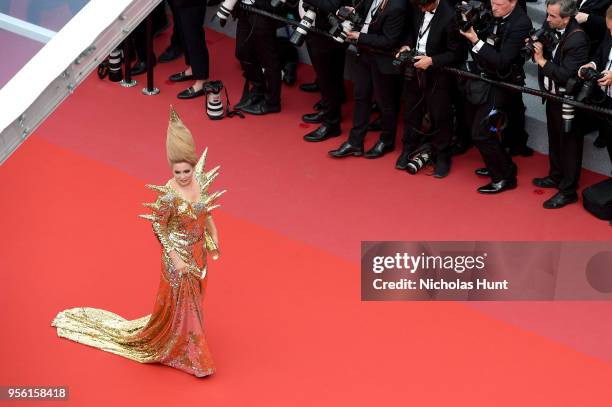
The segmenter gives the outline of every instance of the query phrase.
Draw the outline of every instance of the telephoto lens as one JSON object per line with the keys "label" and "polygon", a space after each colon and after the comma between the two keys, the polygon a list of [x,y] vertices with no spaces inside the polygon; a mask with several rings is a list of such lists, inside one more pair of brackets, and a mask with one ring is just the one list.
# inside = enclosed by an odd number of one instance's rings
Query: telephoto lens
{"label": "telephoto lens", "polygon": [[209,119],[214,120],[221,120],[224,116],[223,103],[221,95],[221,92],[223,88],[223,85],[221,81],[212,81],[205,84],[204,88],[206,96],[206,111]]}
{"label": "telephoto lens", "polygon": [[109,80],[113,82],[119,82],[123,79],[121,63],[122,63],[122,50],[119,48],[115,48],[110,54],[108,60],[108,70]]}
{"label": "telephoto lens", "polygon": [[303,43],[308,31],[312,26],[316,17],[316,12],[312,9],[307,9],[304,16],[295,30],[290,39],[290,42],[296,46],[301,46]]}
{"label": "telephoto lens", "polygon": [[419,172],[426,165],[431,162],[431,152],[427,150],[414,154],[408,163],[406,169],[409,173],[413,175]]}
{"label": "telephoto lens", "polygon": [[216,16],[219,20],[219,24],[224,27],[228,19],[238,0],[225,0],[219,7],[218,12],[217,10]]}
{"label": "telephoto lens", "polygon": [[[562,106],[562,114],[564,133],[570,133],[572,130],[572,125],[575,115],[575,110],[574,106],[569,104],[563,103]],[[564,97],[571,100],[575,98],[571,95],[566,94],[566,88],[559,88],[560,93],[564,95]]]}

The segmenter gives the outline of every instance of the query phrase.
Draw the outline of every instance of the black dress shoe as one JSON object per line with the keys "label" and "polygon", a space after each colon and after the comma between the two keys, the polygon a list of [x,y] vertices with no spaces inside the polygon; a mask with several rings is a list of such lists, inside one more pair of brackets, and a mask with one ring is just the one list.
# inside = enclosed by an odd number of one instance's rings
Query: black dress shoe
{"label": "black dress shoe", "polygon": [[193,75],[188,75],[184,73],[186,72],[180,72],[170,76],[169,79],[172,82],[181,82],[191,80],[193,80]]}
{"label": "black dress shoe", "polygon": [[317,83],[315,82],[311,83],[300,84],[299,89],[305,92],[309,92],[313,93],[314,92],[318,92],[320,89]]}
{"label": "black dress shoe", "polygon": [[258,102],[245,107],[241,109],[242,112],[255,115],[264,115],[272,113],[277,113],[281,111],[280,105],[270,105],[265,102],[265,99]]}
{"label": "black dress shoe", "polygon": [[160,63],[164,63],[169,62],[178,58],[183,54],[183,51],[177,47],[169,46],[160,56],[158,60]]}
{"label": "black dress shoe", "polygon": [[284,66],[281,71],[282,75],[282,81],[286,84],[290,86],[294,85],[296,81],[296,77],[297,63],[295,62],[287,62]]}
{"label": "black dress shoe", "polygon": [[244,95],[242,99],[235,105],[234,104],[234,109],[239,110],[241,110],[245,108],[254,104],[258,103],[263,100],[264,96],[263,94],[251,93],[246,94],[248,95]]}
{"label": "black dress shoe", "polygon": [[325,107],[324,103],[320,100],[313,105],[313,110],[318,111],[324,110]]}
{"label": "black dress shoe", "polygon": [[434,174],[433,174],[435,178],[444,178],[449,174],[451,166],[451,162],[450,155],[446,154],[438,154],[434,166]]}
{"label": "black dress shoe", "polygon": [[517,183],[516,179],[511,179],[509,180],[503,180],[496,182],[492,182],[484,186],[477,188],[477,192],[484,194],[493,194],[500,193],[507,190],[514,189],[517,187]]}
{"label": "black dress shoe", "polygon": [[325,113],[322,111],[302,115],[302,120],[303,122],[315,124],[322,123]]}
{"label": "black dress shoe", "polygon": [[203,96],[205,93],[203,88],[199,90],[196,91],[193,87],[189,87],[189,88],[179,93],[178,93],[177,97],[180,99],[190,99],[195,98],[201,96]]}
{"label": "black dress shoe", "polygon": [[412,152],[404,148],[401,153],[396,162],[395,168],[399,169],[400,170],[406,170],[411,157]]}
{"label": "black dress shoe", "polygon": [[340,136],[341,132],[341,129],[339,125],[331,125],[323,124],[315,130],[307,134],[303,137],[305,141],[314,142],[318,142],[326,140],[332,137]]}
{"label": "black dress shoe", "polygon": [[475,174],[479,176],[486,177],[490,177],[490,173],[488,169],[489,168],[484,167],[483,168],[479,168],[475,170]]}
{"label": "black dress shoe", "polygon": [[541,188],[556,188],[558,187],[558,183],[551,178],[550,176],[545,176],[547,177],[539,178],[534,178],[532,181],[533,185],[534,185]]}
{"label": "black dress shoe", "polygon": [[596,136],[598,137],[594,140],[593,145],[597,148],[603,148],[607,146],[607,143],[605,138],[600,134],[600,135]]}
{"label": "black dress shoe", "polygon": [[578,201],[578,197],[576,193],[568,195],[563,194],[559,192],[543,203],[543,207],[547,209],[556,209],[561,208],[569,204],[574,203]]}
{"label": "black dress shoe", "polygon": [[382,129],[382,115],[380,115],[370,123],[368,125],[367,131],[381,131]]}
{"label": "black dress shoe", "polygon": [[139,75],[145,73],[147,69],[147,65],[146,63],[141,61],[141,62],[136,63],[130,70],[131,75],[134,76]]}
{"label": "black dress shoe", "polygon": [[385,154],[394,150],[394,146],[392,145],[385,144],[385,143],[379,140],[375,145],[374,147],[367,151],[364,155],[365,158],[372,159],[379,158],[385,155]]}
{"label": "black dress shoe", "polygon": [[363,147],[353,146],[348,142],[344,142],[339,148],[335,150],[329,151],[329,155],[333,157],[338,158],[349,156],[363,156]]}

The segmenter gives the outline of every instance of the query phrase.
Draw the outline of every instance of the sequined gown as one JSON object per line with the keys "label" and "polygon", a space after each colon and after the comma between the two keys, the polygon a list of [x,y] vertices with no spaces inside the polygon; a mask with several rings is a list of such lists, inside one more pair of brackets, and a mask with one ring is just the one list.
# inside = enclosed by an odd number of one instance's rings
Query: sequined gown
{"label": "sequined gown", "polygon": [[[159,194],[155,203],[144,204],[152,210],[151,214],[140,216],[151,221],[155,233],[162,246],[162,262],[160,283],[152,314],[133,320],[127,320],[109,311],[87,307],[72,308],[60,312],[51,324],[57,328],[57,335],[143,363],[161,363],[200,377],[212,374],[215,368],[205,337],[201,303],[207,281],[206,251],[216,250],[216,245],[208,233],[205,221],[211,210],[218,206],[213,203],[224,191],[208,194],[208,187],[217,174],[218,167],[208,172],[203,172],[206,150],[195,167],[194,176],[200,187],[200,197],[196,203],[185,200],[167,184],[163,186],[147,185]],[[173,250],[189,265],[187,273],[179,276],[168,255]]]}

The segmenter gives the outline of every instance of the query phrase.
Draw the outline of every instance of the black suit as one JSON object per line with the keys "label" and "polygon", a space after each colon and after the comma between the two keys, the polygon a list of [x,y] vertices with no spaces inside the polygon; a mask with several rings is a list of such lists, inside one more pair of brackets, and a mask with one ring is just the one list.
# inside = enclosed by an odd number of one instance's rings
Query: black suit
{"label": "black suit", "polygon": [[[591,60],[597,65],[597,71],[612,70],[611,62],[609,60],[610,51],[612,47],[612,37],[609,31],[608,31],[602,42]],[[600,137],[601,136],[605,137],[611,162],[612,160],[612,117],[608,116],[601,119]],[[608,96],[606,107],[608,108],[612,108],[612,98]]]}
{"label": "black suit", "polygon": [[[405,22],[409,19],[408,10],[405,0],[390,0],[381,2],[384,7],[379,7],[375,13],[367,33],[361,33],[358,40],[359,54],[353,57],[354,61],[354,93],[355,103],[353,121],[353,126],[349,135],[349,143],[355,146],[362,146],[366,134],[371,112],[371,105],[373,95],[381,110],[382,118],[382,129],[380,140],[386,145],[393,145],[395,141],[401,84],[401,78],[398,71],[393,65],[393,52],[398,46],[404,35]],[[373,0],[366,0],[355,9],[364,18],[370,10]],[[376,48],[388,52],[387,55],[370,51],[368,47]]]}
{"label": "black suit", "polygon": [[[341,121],[341,107],[344,96],[344,70],[346,45],[338,42],[328,37],[313,33],[309,33],[306,37],[306,43],[308,51],[321,93],[321,100],[323,107],[323,122],[327,125],[338,125]],[[327,31],[331,28],[328,19],[328,15],[337,11],[344,4],[343,0],[307,0],[308,3],[317,8],[317,16],[315,22],[315,27]]]}
{"label": "black suit", "polygon": [[588,19],[581,26],[588,36],[590,40],[590,50],[592,55],[595,52],[603,39],[607,30],[605,23],[605,17],[607,9],[612,3],[612,0],[587,0],[580,4],[580,0],[578,0],[579,7],[578,11],[589,15]]}
{"label": "black suit", "polygon": [[[532,22],[521,7],[515,6],[514,10],[504,19],[496,22],[484,33],[478,36],[485,42],[476,53],[472,47],[472,55],[474,60],[486,76],[496,79],[517,84],[524,84],[524,58],[519,54],[532,28]],[[509,117],[516,117],[518,113],[514,109],[522,105],[522,93],[513,92],[500,88],[493,87],[488,94],[486,102],[480,105],[470,105],[466,106],[468,121],[472,123],[472,137],[474,144],[479,150],[494,182],[498,182],[502,180],[513,180],[516,176],[515,167],[510,156],[503,147],[499,139],[486,130],[486,124],[489,113],[494,109],[506,111]],[[495,29],[500,39],[495,46],[486,43],[486,39]]]}
{"label": "black suit", "polygon": [[[549,159],[550,167],[549,176],[558,184],[559,192],[565,195],[575,195],[582,166],[583,140],[583,134],[579,131],[564,132],[561,103],[547,100],[546,105],[547,123],[549,147]],[[588,62],[589,44],[589,38],[576,21],[572,18],[561,37],[554,57],[550,58],[553,50],[547,50],[545,57],[548,61],[544,66],[539,68],[538,73],[540,85],[545,90],[544,76],[548,77],[553,83],[548,86],[555,88],[554,93],[559,93],[558,89],[564,87],[569,79],[577,75],[579,67]],[[576,114],[580,113],[577,109]]]}
{"label": "black suit", "polygon": [[418,70],[416,75],[406,79],[404,83],[404,133],[403,137],[404,151],[410,153],[416,149],[422,141],[418,131],[425,112],[429,111],[435,131],[432,138],[432,145],[437,153],[447,153],[448,148],[452,137],[451,122],[452,115],[450,109],[452,88],[454,79],[452,74],[439,70],[440,67],[453,66],[465,60],[466,50],[458,30],[456,22],[456,13],[446,0],[440,1],[428,26],[424,24],[425,14],[419,9],[414,12],[407,44],[412,48],[418,47],[417,40],[427,34],[426,50],[425,54],[432,58],[432,64],[426,71]]}

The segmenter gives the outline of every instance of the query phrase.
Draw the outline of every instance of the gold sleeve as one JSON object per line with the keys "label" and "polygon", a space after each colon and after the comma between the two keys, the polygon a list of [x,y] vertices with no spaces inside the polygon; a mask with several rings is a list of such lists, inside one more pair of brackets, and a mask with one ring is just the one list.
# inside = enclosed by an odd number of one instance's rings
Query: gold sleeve
{"label": "gold sleeve", "polygon": [[[174,212],[174,208],[172,196],[169,194],[159,194],[155,203],[145,203],[144,205],[152,210],[152,214],[142,215],[139,216],[152,222],[152,228],[164,251],[168,254],[176,249],[172,241],[169,239],[168,226],[172,217]],[[160,190],[161,187],[151,186],[147,186],[153,189]]]}
{"label": "gold sleeve", "polygon": [[209,233],[207,229],[205,232],[205,249],[209,252],[217,251],[218,247]]}

